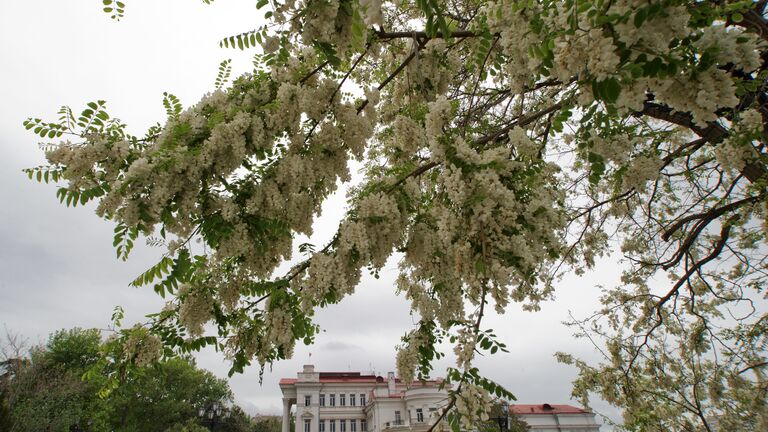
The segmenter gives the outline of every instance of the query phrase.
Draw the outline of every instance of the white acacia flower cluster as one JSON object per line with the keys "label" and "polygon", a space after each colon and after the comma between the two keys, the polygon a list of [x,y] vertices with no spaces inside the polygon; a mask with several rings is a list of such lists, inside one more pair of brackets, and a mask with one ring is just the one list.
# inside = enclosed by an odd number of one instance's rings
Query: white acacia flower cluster
{"label": "white acacia flower cluster", "polygon": [[320,301],[332,290],[338,299],[353,292],[361,277],[361,268],[365,266],[380,269],[392,253],[393,248],[399,243],[406,220],[393,196],[381,192],[370,194],[360,199],[356,207],[357,216],[345,219],[339,227],[338,242],[334,253],[315,253],[308,266],[296,283],[296,290],[300,291],[304,307],[308,310]]}
{"label": "white acacia flower cluster", "polygon": [[390,146],[399,150],[409,157],[417,152],[417,151],[426,147],[426,134],[424,128],[408,117],[401,115],[397,115],[393,122],[393,135],[389,140]]}
{"label": "white acacia flower cluster", "polygon": [[392,97],[410,102],[432,101],[439,95],[445,94],[452,78],[451,73],[461,61],[455,53],[447,49],[446,40],[435,38],[428,41],[423,48],[419,49],[416,41],[411,41],[408,55],[413,53],[414,57],[408,64],[405,70],[404,78],[395,83]]}
{"label": "white acacia flower cluster", "polygon": [[307,12],[301,34],[303,40],[309,45],[314,41],[333,43],[335,39],[337,14],[339,13],[339,0],[312,0],[307,2],[303,10]]}
{"label": "white acacia flower cluster", "polygon": [[348,260],[343,260],[325,253],[315,253],[311,259],[307,270],[301,284],[297,283],[298,289],[301,293],[303,308],[310,311],[318,301],[324,298],[333,290],[341,297],[352,292],[359,281],[361,276],[360,267],[349,261],[350,255],[341,255]]}
{"label": "white acacia flower cluster", "polygon": [[456,357],[456,364],[464,370],[468,370],[470,368],[475,355],[476,346],[478,337],[475,330],[470,326],[459,328],[457,335],[457,341],[454,350]]}
{"label": "white acacia flower cluster", "polygon": [[156,335],[150,334],[148,330],[140,326],[137,326],[130,330],[130,334],[123,345],[123,351],[126,357],[132,360],[137,367],[142,367],[153,363],[162,357],[163,342]]}
{"label": "white acacia flower cluster", "polygon": [[185,285],[179,289],[179,297],[181,301],[179,308],[179,322],[184,326],[191,337],[199,336],[203,334],[204,326],[211,318],[213,314],[213,298],[211,294],[207,289],[190,285]]}
{"label": "white acacia flower cluster", "polygon": [[[527,160],[536,160],[540,158],[539,153],[541,149],[528,135],[524,129],[516,125],[508,134],[510,146],[515,149],[518,155]],[[500,155],[495,158],[500,160],[504,153],[500,153],[506,150],[504,147],[500,147],[495,150]]]}
{"label": "white acacia flower cluster", "polygon": [[635,19],[641,8],[648,6],[649,2],[642,0],[619,0],[611,3],[607,13],[613,13],[621,15],[629,14],[629,19],[614,26],[618,40],[633,48],[633,59],[642,54],[654,56],[660,56],[668,53],[670,41],[686,37],[691,32],[688,25],[690,15],[684,6],[674,6],[664,7],[664,14],[658,14],[651,19],[645,19],[638,28],[635,23]]}
{"label": "white acacia flower cluster", "polygon": [[425,122],[426,135],[430,143],[430,149],[435,157],[439,158],[442,154],[442,149],[439,140],[444,134],[443,128],[448,125],[453,116],[453,108],[449,100],[444,96],[440,96],[433,102],[429,103],[429,110],[426,117]]}
{"label": "white acacia flower cluster", "polygon": [[644,190],[646,183],[657,179],[660,174],[660,170],[664,162],[654,153],[639,156],[630,161],[627,169],[622,178],[624,189],[627,190],[634,189],[640,191]]}
{"label": "white acacia flower cluster", "polygon": [[493,399],[485,389],[470,383],[464,382],[456,395],[455,403],[457,410],[460,415],[462,429],[466,430],[470,430],[481,422],[489,420],[488,407],[492,405]]}
{"label": "white acacia flower cluster", "polygon": [[566,82],[573,76],[582,75],[586,72],[597,79],[603,81],[615,73],[620,60],[617,54],[613,39],[605,34],[601,28],[594,28],[586,32],[577,31],[574,35],[564,35],[556,39],[554,51],[555,61],[554,73],[561,81]]}
{"label": "white acacia flower cluster", "polygon": [[756,109],[750,109],[741,113],[739,120],[733,124],[728,137],[721,142],[714,150],[715,157],[723,170],[731,174],[741,172],[747,164],[759,159],[760,155],[753,144],[753,140],[759,138],[764,128],[761,114]]}
{"label": "white acacia flower cluster", "polygon": [[92,173],[94,165],[101,164],[110,164],[104,175],[103,180],[111,182],[117,181],[122,162],[133,153],[130,143],[124,140],[111,143],[102,136],[95,134],[87,136],[87,145],[76,145],[70,142],[63,143],[48,151],[45,155],[51,164],[56,164],[66,167],[63,178],[69,181],[69,187],[74,190],[81,189],[89,189],[97,186],[100,179]]}
{"label": "white acacia flower cluster", "polygon": [[[282,31],[298,37],[291,41],[297,43],[299,49],[305,49],[312,52],[312,46],[318,43],[322,44],[333,45],[338,53],[347,52],[353,39],[353,8],[358,8],[349,3],[343,3],[338,0],[309,0],[302,2],[292,0],[277,4],[275,10],[277,18],[276,22],[282,25],[287,25]],[[371,18],[376,19],[375,9],[371,9]],[[286,19],[286,16],[291,16],[291,19]]]}
{"label": "white acacia flower cluster", "polygon": [[588,131],[588,138],[590,145],[590,151],[599,155],[607,161],[611,161],[617,164],[622,164],[629,159],[636,145],[635,141],[632,137],[625,133],[614,134],[608,137],[603,137],[592,131]]}
{"label": "white acacia flower cluster", "polygon": [[[310,234],[313,219],[325,197],[336,189],[339,181],[349,180],[347,161],[350,157],[361,158],[368,138],[372,135],[376,113],[374,100],[359,116],[353,103],[337,98],[329,100],[339,84],[335,81],[313,77],[300,84],[293,69],[301,67],[289,62],[285,69],[276,71],[276,75],[293,81],[278,82],[256,81],[249,77],[227,93],[218,91],[204,97],[202,101],[169,121],[159,136],[143,149],[132,150],[123,142],[112,144],[96,137],[82,146],[61,146],[48,154],[51,163],[63,165],[72,188],[89,187],[98,182],[113,182],[112,187],[101,200],[97,212],[127,226],[151,233],[160,222],[168,234],[184,239],[195,233],[202,218],[220,217],[223,230],[215,234],[202,231],[204,239],[216,250],[206,264],[211,275],[220,271],[218,264],[233,258],[241,260],[241,281],[268,276],[281,261],[291,257],[293,232]],[[181,303],[180,318],[192,336],[201,334],[204,323],[210,319],[212,301],[219,301],[229,310],[235,309],[240,291],[232,280],[212,278],[207,287],[193,288]],[[260,177],[235,188],[245,165],[263,165]],[[310,135],[300,124],[303,114],[317,124]],[[180,246],[179,240],[168,243],[173,252]],[[265,230],[280,233],[262,237]],[[372,242],[371,248],[378,248],[381,244]]]}
{"label": "white acacia flower cluster", "polygon": [[655,80],[642,77],[628,83],[623,86],[616,103],[617,108],[623,113],[626,114],[643,111],[644,104],[648,98],[648,92],[654,85]]}
{"label": "white acacia flower cluster", "polygon": [[396,360],[396,364],[398,375],[405,384],[409,385],[414,381],[419,360],[419,350],[423,343],[423,334],[418,331],[411,331],[406,335],[404,344],[397,347]]}
{"label": "white acacia flower cluster", "polygon": [[362,15],[364,19],[365,24],[372,26],[381,26],[383,22],[382,7],[382,0],[360,0],[359,3],[362,9]]}
{"label": "white acacia flower cluster", "polygon": [[282,351],[285,358],[291,358],[295,345],[295,339],[292,328],[292,316],[290,310],[283,305],[279,304],[275,305],[270,305],[271,299],[267,299],[267,304],[265,308],[266,314],[264,325],[266,329],[266,337],[260,350],[256,353],[259,364],[265,364],[268,360],[267,354],[276,348]]}
{"label": "white acacia flower cluster", "polygon": [[[510,159],[510,150],[505,145],[478,151],[461,138],[452,139],[450,152],[440,148],[445,138],[435,133],[449,107],[444,100],[439,99],[432,104],[426,122],[428,131],[432,129],[432,158],[445,164],[434,190],[413,189],[411,199],[417,201],[431,196],[431,205],[420,212],[419,221],[409,227],[398,287],[412,302],[412,306],[423,317],[436,320],[445,328],[449,328],[452,322],[465,321],[464,299],[478,305],[485,292],[494,300],[496,309],[502,313],[510,301],[529,302],[525,307],[536,308],[539,301],[547,296],[551,287],[536,288],[538,267],[562,248],[559,232],[563,229],[564,219],[558,209],[561,196],[547,187],[554,172],[552,167],[543,163],[539,165]],[[531,155],[537,153],[523,129],[512,129],[509,145],[518,149],[519,155],[529,162]],[[469,343],[457,344],[459,351],[468,354],[460,361],[466,365],[470,361],[473,350]],[[520,188],[514,178],[531,178],[535,188]],[[449,153],[454,154],[466,168],[461,168],[450,161],[439,159]]]}
{"label": "white acacia flower cluster", "polygon": [[[714,52],[716,61],[720,64],[732,63],[746,72],[751,72],[761,65],[758,38],[739,29],[727,29],[721,25],[713,25],[694,31],[688,27],[690,16],[685,6],[666,7],[663,13],[643,21],[641,26],[637,27],[632,18],[615,26],[617,38],[631,48],[631,61],[642,55],[650,58],[666,56],[679,59],[679,55],[670,46],[670,41],[681,39],[690,35],[698,35],[695,45],[700,52],[710,49]],[[738,102],[735,92],[735,87],[727,72],[714,66],[694,74],[678,74],[665,79],[639,79],[623,87],[619,105],[639,111],[647,91],[653,92],[657,99],[682,112],[691,112],[696,123],[703,126],[717,118],[715,113],[719,108],[735,106]],[[646,3],[635,0],[624,0],[612,4],[609,12],[624,14],[635,10]]]}
{"label": "white acacia flower cluster", "polygon": [[723,65],[727,64],[731,64],[747,73],[754,71],[760,67],[762,63],[760,56],[760,49],[764,43],[760,41],[759,37],[755,34],[732,29],[728,29],[722,25],[712,25],[701,30],[701,38],[696,42],[696,46],[700,51],[713,50],[718,63]]}
{"label": "white acacia flower cluster", "polygon": [[[689,28],[690,14],[685,6],[665,6],[662,12],[636,21],[636,15],[647,13],[648,2],[637,0],[620,0],[610,4],[607,14],[628,17],[607,28],[597,22],[594,15],[587,15],[594,10],[577,10],[577,4],[561,3],[540,15],[554,36],[553,61],[553,74],[564,83],[574,77],[582,79],[592,78],[602,81],[612,77],[624,82],[616,105],[625,112],[642,110],[648,92],[654,93],[657,101],[667,104],[676,110],[691,113],[696,123],[703,126],[717,118],[716,111],[721,108],[729,108],[737,105],[736,89],[727,71],[713,65],[693,73],[681,71],[664,78],[633,77],[618,68],[620,61],[618,44],[624,44],[629,52],[628,61],[634,61],[642,56],[648,61],[658,59],[683,61],[682,51],[669,42],[693,36],[697,52],[712,51],[718,64],[733,64],[749,74],[761,64],[760,49],[762,45],[757,35],[745,33],[742,29],[714,25],[700,29]],[[504,65],[509,69],[505,79],[511,88],[518,90],[529,81],[528,77],[538,75],[542,58],[530,54],[532,49],[539,49],[545,35],[532,30],[527,16],[540,14],[538,2],[519,8],[504,2],[488,4],[487,9],[489,28],[500,32],[499,47],[511,60]],[[581,86],[579,102],[583,105],[591,104],[594,98],[590,87]],[[571,28],[572,20],[576,23],[576,29]],[[555,29],[570,29],[564,32]]]}
{"label": "white acacia flower cluster", "polygon": [[529,47],[542,44],[542,38],[530,27],[532,11],[527,8],[515,12],[510,1],[502,1],[497,3],[491,2],[486,5],[489,30],[499,34],[498,48],[510,58],[505,66],[506,80],[514,92],[522,91],[525,85],[529,83],[532,76],[538,75],[541,64],[541,59],[529,55]]}
{"label": "white acacia flower cluster", "polygon": [[667,104],[677,110],[683,112],[691,112],[694,122],[701,126],[706,126],[708,122],[717,120],[716,111],[722,107],[732,107],[738,104],[739,100],[735,93],[736,88],[732,79],[726,71],[715,67],[711,67],[694,78],[689,76],[677,76],[672,79],[662,80],[654,80],[651,89],[659,101]]}
{"label": "white acacia flower cluster", "polygon": [[224,353],[230,359],[234,359],[241,354],[249,361],[254,357],[261,366],[275,360],[275,352],[279,352],[284,358],[289,358],[293,355],[296,339],[293,321],[293,310],[285,296],[278,294],[273,297],[267,298],[263,308],[255,312],[257,318],[254,322],[239,327],[229,336],[224,344]]}
{"label": "white acacia flower cluster", "polygon": [[235,312],[240,304],[241,296],[248,291],[249,282],[258,279],[247,267],[234,265],[233,262],[210,259],[207,263],[207,273],[208,277],[207,284],[217,288],[215,295],[217,301],[222,307],[225,312]]}

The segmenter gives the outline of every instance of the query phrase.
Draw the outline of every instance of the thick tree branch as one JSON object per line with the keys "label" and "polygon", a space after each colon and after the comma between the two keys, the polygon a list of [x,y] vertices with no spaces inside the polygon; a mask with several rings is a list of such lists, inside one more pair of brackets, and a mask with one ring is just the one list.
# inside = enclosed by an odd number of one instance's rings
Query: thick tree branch
{"label": "thick tree branch", "polygon": [[[677,112],[666,106],[649,101],[645,101],[643,110],[637,114],[648,116],[684,127],[689,129],[707,141],[714,144],[718,143],[728,136],[728,131],[722,126],[715,122],[710,122],[707,127],[702,127],[694,123],[692,114],[683,112]],[[750,182],[754,183],[765,174],[766,169],[762,164],[752,163],[748,163],[741,172]]]}
{"label": "thick tree branch", "polygon": [[479,35],[474,32],[465,30],[458,30],[445,35],[441,32],[437,32],[434,36],[430,36],[424,31],[397,31],[393,32],[375,31],[374,34],[379,40],[383,40],[415,38],[426,40],[432,39],[459,38],[477,37]]}
{"label": "thick tree branch", "polygon": [[735,210],[744,205],[757,202],[762,199],[762,196],[753,196],[720,207],[714,208],[706,212],[690,215],[682,218],[677,221],[662,234],[662,239],[669,242],[669,238],[679,229],[688,222],[699,219],[702,220],[713,220],[728,212]]}
{"label": "thick tree branch", "polygon": [[494,141],[501,138],[506,134],[517,126],[525,126],[539,119],[540,118],[558,110],[563,106],[563,102],[558,102],[549,107],[526,116],[524,116],[491,134],[485,136],[475,141],[476,145],[483,145],[491,141]]}

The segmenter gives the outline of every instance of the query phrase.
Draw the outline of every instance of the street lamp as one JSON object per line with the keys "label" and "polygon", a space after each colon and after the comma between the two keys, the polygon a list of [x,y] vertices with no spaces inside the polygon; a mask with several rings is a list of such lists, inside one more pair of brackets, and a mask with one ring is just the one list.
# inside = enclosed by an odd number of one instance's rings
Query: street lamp
{"label": "street lamp", "polygon": [[213,431],[218,423],[222,413],[222,409],[221,405],[217,402],[213,402],[210,406],[204,407],[199,408],[198,414],[202,421],[203,425],[207,426],[209,430]]}
{"label": "street lamp", "polygon": [[499,426],[500,432],[507,432],[509,427],[509,405],[507,401],[501,401],[500,405],[501,411],[500,415],[494,420],[497,420]]}

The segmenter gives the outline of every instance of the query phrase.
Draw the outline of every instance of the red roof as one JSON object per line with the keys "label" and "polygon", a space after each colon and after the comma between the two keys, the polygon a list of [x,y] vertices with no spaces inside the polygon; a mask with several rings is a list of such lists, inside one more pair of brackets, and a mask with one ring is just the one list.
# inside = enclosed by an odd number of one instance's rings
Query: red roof
{"label": "red roof", "polygon": [[[366,382],[373,383],[377,382],[376,378],[372,378],[360,377],[356,378],[352,377],[336,378],[330,378],[320,377],[320,382],[325,383],[337,383],[354,382],[358,383],[360,382],[364,383]],[[380,382],[382,381],[377,381]]]}
{"label": "red roof", "polygon": [[[359,372],[319,372],[319,382],[324,383],[382,383],[386,382],[386,379],[380,376],[372,375],[363,375]],[[296,378],[281,378],[279,382],[280,385],[292,385],[294,384],[299,380]],[[439,377],[438,379],[425,381],[427,383],[439,383],[443,380]],[[396,378],[396,382],[400,384],[400,379]]]}
{"label": "red roof", "polygon": [[550,415],[555,414],[576,414],[591,413],[591,411],[568,405],[553,405],[544,403],[546,404],[528,405],[530,404],[514,404],[509,407],[511,412],[520,415],[525,414],[529,415],[534,414]]}
{"label": "red roof", "polygon": [[[325,372],[320,374],[319,382],[324,383],[369,383],[384,382],[383,378],[372,375],[368,375],[362,376],[358,374],[357,375],[339,374],[332,373],[327,376]],[[292,385],[294,384],[299,380],[296,378],[281,378],[279,382],[280,385]]]}

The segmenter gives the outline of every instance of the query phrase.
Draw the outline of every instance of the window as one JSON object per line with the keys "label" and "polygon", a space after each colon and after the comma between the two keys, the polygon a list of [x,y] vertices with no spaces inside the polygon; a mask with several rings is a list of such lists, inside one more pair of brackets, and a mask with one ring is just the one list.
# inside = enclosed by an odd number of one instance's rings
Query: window
{"label": "window", "polygon": [[340,432],[346,432],[346,420],[339,420]]}
{"label": "window", "polygon": [[[341,406],[345,406],[346,404],[346,394],[340,394],[339,397],[339,405]],[[344,432],[343,430],[342,432]],[[343,420],[342,421],[343,423]]]}
{"label": "window", "polygon": [[325,432],[325,420],[320,420],[319,423],[319,432]]}
{"label": "window", "polygon": [[351,419],[350,422],[350,432],[356,432],[356,424],[357,424],[355,419]]}
{"label": "window", "polygon": [[354,406],[356,405],[356,401],[355,394],[350,394],[349,397],[350,402],[350,406]]}
{"label": "window", "polygon": [[325,394],[320,394],[319,397],[319,406],[324,407],[325,405]]}
{"label": "window", "polygon": [[311,404],[311,395],[306,395],[305,394],[304,399],[305,406],[310,406]]}
{"label": "window", "polygon": [[335,420],[331,420],[329,421],[330,425],[330,432],[336,432],[335,424]]}
{"label": "window", "polygon": [[360,394],[360,404],[361,406],[365,406],[366,404],[366,398],[365,394]]}
{"label": "window", "polygon": [[399,411],[395,411],[395,424],[400,424],[402,423],[401,412]]}
{"label": "window", "polygon": [[[335,394],[330,394],[329,401],[329,406],[334,407],[335,405]],[[334,432],[336,431],[332,431],[330,432]]]}
{"label": "window", "polygon": [[417,408],[416,411],[416,421],[419,423],[423,423],[424,421],[424,416],[423,411],[421,408]]}
{"label": "window", "polygon": [[304,422],[304,432],[310,432],[311,423],[311,420],[307,419],[305,419]]}
{"label": "window", "polygon": [[367,430],[367,420],[363,419],[362,419],[360,423],[361,423],[360,428],[361,432],[366,432]]}

